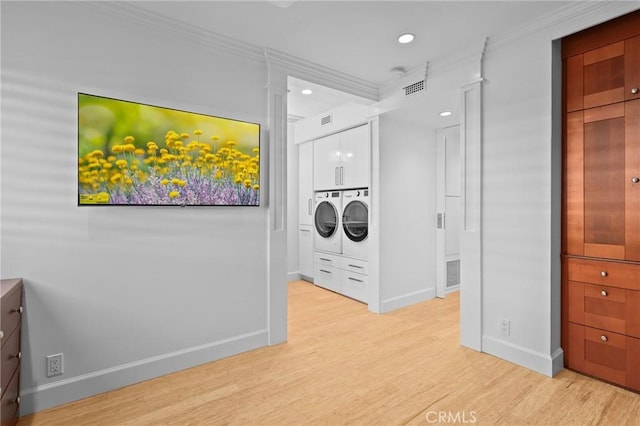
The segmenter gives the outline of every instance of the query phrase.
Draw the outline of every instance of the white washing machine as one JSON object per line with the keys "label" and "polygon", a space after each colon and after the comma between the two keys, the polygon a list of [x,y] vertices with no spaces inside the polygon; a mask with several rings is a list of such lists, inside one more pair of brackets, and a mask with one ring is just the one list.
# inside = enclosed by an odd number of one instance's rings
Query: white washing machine
{"label": "white washing machine", "polygon": [[315,193],[314,224],[314,246],[315,250],[339,254],[342,252],[342,236],[341,225],[342,203],[342,191],[322,191]]}
{"label": "white washing machine", "polygon": [[363,260],[368,260],[368,233],[369,211],[369,189],[360,189],[343,191],[343,196],[342,201],[344,206],[342,212],[342,229],[343,233],[342,254],[345,256]]}

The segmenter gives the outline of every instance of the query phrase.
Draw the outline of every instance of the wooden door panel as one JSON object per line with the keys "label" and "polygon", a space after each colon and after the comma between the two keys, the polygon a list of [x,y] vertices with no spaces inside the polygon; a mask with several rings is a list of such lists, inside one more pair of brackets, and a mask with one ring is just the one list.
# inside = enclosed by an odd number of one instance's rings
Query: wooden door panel
{"label": "wooden door panel", "polygon": [[566,109],[568,112],[580,110],[584,109],[583,101],[584,97],[583,92],[583,69],[584,65],[583,60],[583,54],[567,58],[564,66],[565,90],[565,95]]}
{"label": "wooden door panel", "polygon": [[[628,100],[640,99],[640,35],[632,38],[625,40],[625,99]],[[638,89],[637,93],[633,93],[633,88]]]}
{"label": "wooden door panel", "polygon": [[566,242],[565,249],[567,254],[576,255],[584,255],[584,140],[583,111],[567,113],[565,160],[565,226]]}
{"label": "wooden door panel", "polygon": [[625,219],[625,258],[628,260],[640,261],[640,182],[634,183],[635,178],[640,179],[640,99],[637,100],[625,102],[625,173],[624,181],[625,183],[625,210],[626,214]]}
{"label": "wooden door panel", "polygon": [[619,247],[624,248],[625,240],[625,199],[624,168],[625,160],[624,117],[615,117],[596,121],[584,122],[584,214],[585,244],[619,246],[614,253],[619,255]]}

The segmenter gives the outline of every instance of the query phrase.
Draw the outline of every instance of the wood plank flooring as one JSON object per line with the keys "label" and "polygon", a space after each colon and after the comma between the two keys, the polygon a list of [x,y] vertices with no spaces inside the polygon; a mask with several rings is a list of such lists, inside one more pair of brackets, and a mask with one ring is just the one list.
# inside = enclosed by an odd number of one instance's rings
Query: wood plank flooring
{"label": "wood plank flooring", "polygon": [[371,314],[364,305],[300,280],[289,284],[289,341],[285,344],[259,349],[20,418],[19,425],[304,425],[419,425],[439,424],[526,425],[640,425],[640,395],[566,370],[550,378],[488,355],[459,346],[459,297],[456,293],[382,315]]}

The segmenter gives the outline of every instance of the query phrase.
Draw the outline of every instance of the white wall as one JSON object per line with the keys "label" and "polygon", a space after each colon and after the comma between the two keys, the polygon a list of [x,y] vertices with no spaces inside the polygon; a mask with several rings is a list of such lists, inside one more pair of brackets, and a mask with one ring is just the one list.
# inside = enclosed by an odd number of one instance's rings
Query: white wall
{"label": "white wall", "polygon": [[[219,52],[184,34],[126,16],[115,7],[83,2],[2,2],[2,208],[1,277],[24,277],[26,287],[22,371],[22,414],[170,372],[267,344],[267,209],[264,197],[260,208],[77,207],[77,167],[76,100],[78,91],[266,124],[265,64]],[[53,378],[45,378],[45,355],[64,352],[64,375]],[[268,143],[264,126],[262,151],[267,153]],[[263,189],[268,183],[263,161]]]}
{"label": "white wall", "polygon": [[435,222],[435,168],[436,164],[435,131],[419,123],[405,120],[402,108],[379,116],[380,139],[379,144],[379,183],[380,211],[379,216],[380,300],[382,313],[407,305],[435,297],[435,251],[436,247]]}
{"label": "white wall", "polygon": [[[557,106],[561,93],[557,84],[558,75],[552,76],[552,70],[558,73],[557,50],[553,45],[553,40],[609,19],[637,7],[637,1],[587,5],[586,13],[551,17],[549,22],[525,34],[513,34],[502,39],[490,39],[484,61],[484,87],[483,110],[484,127],[483,142],[483,276],[482,301],[483,323],[482,350],[551,376],[562,368],[562,352],[560,348],[560,235],[558,231],[560,175],[560,117]],[[499,335],[498,328],[499,319],[511,320],[510,336]]]}

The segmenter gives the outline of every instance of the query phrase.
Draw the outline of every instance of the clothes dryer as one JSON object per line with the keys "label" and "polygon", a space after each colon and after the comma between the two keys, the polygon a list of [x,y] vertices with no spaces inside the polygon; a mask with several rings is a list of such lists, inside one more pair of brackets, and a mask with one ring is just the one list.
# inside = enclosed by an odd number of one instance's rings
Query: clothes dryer
{"label": "clothes dryer", "polygon": [[342,211],[342,191],[321,191],[315,193],[314,224],[314,246],[315,250],[333,253],[341,255],[342,249],[341,215]]}
{"label": "clothes dryer", "polygon": [[344,256],[365,260],[368,260],[368,234],[369,212],[369,190],[365,187],[364,189],[348,190],[343,192],[343,203],[344,207],[342,211],[342,229],[343,233],[342,252]]}

